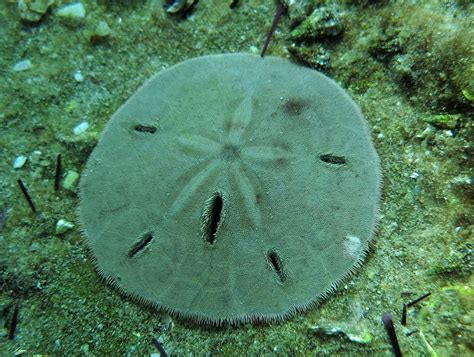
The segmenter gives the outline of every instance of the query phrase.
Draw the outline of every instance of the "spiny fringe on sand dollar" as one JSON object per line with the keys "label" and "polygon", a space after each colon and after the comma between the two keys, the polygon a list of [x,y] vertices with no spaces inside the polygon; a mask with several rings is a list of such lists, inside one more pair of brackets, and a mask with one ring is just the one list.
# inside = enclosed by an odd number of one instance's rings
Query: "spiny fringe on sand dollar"
{"label": "spiny fringe on sand dollar", "polygon": [[262,57],[246,54],[228,54],[200,57],[183,62],[159,73],[148,81],[115,113],[107,124],[81,178],[79,217],[81,229],[96,269],[104,281],[123,295],[141,304],[164,311],[175,317],[206,324],[278,322],[315,306],[328,297],[361,266],[369,250],[376,226],[380,188],[380,167],[365,120],[348,95],[332,80],[314,71],[275,57]]}
{"label": "spiny fringe on sand dollar", "polygon": [[[106,274],[101,270],[89,245],[86,246],[90,259],[94,262],[94,266],[98,274],[105,283],[118,291],[121,295],[138,303],[166,313],[176,318],[191,321],[208,325],[220,326],[224,324],[236,325],[250,323],[277,323],[285,320],[293,316],[298,313],[302,313],[319,305],[325,300],[335,293],[340,286],[355,273],[363,264],[370,249],[372,240],[363,248],[359,258],[344,276],[337,280],[327,289],[318,296],[313,299],[298,306],[293,306],[286,312],[282,314],[266,316],[256,315],[247,315],[218,319],[210,318],[206,316],[192,315],[163,306],[156,302],[147,299],[136,294],[130,293],[119,285],[114,278]],[[84,232],[81,228],[82,237],[86,239]]]}

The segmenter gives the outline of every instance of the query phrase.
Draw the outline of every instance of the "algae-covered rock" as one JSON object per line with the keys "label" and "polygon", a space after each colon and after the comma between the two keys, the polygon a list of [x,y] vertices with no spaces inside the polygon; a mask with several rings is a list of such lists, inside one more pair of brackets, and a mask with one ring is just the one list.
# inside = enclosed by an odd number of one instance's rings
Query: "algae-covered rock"
{"label": "algae-covered rock", "polygon": [[77,27],[83,24],[86,16],[86,12],[85,8],[83,4],[79,2],[73,3],[65,5],[57,10],[56,15],[61,21],[61,22],[70,27]]}
{"label": "algae-covered rock", "polygon": [[104,42],[111,36],[112,32],[106,21],[99,21],[94,30],[91,34],[89,38],[92,43],[99,43]]}
{"label": "algae-covered rock", "polygon": [[54,3],[54,0],[18,0],[17,4],[21,19],[30,22],[39,22],[49,9]]}
{"label": "algae-covered rock", "polygon": [[374,42],[369,51],[373,56],[387,65],[407,98],[425,108],[443,111],[447,108],[461,112],[473,107],[473,102],[469,98],[469,93],[474,93],[474,33],[470,17],[466,11],[466,16],[457,15],[456,21],[452,20],[453,13],[434,11],[430,5],[421,2],[414,5],[409,5],[388,9],[386,13],[380,12],[383,18],[380,30],[373,40]]}
{"label": "algae-covered rock", "polygon": [[319,7],[314,10],[310,16],[305,19],[302,23],[291,32],[292,40],[298,41],[308,39],[314,40],[339,35],[343,30],[343,25],[341,17],[338,12],[337,9],[329,7]]}
{"label": "algae-covered rock", "polygon": [[64,219],[59,219],[56,225],[56,229],[55,230],[56,234],[62,234],[73,228],[74,228],[74,224]]}
{"label": "algae-covered rock", "polygon": [[288,50],[298,61],[307,65],[310,67],[321,70],[327,70],[330,66],[330,54],[324,46],[320,44],[312,44],[311,46],[299,45],[297,46],[293,45],[288,47]]}
{"label": "algae-covered rock", "polygon": [[461,115],[453,114],[439,114],[441,115],[436,115],[426,116],[424,119],[426,122],[442,129],[452,129],[456,128],[459,124],[461,117]]}
{"label": "algae-covered rock", "polygon": [[76,171],[70,170],[68,170],[65,177],[63,181],[63,187],[68,190],[75,192],[77,185],[79,177],[79,175]]}

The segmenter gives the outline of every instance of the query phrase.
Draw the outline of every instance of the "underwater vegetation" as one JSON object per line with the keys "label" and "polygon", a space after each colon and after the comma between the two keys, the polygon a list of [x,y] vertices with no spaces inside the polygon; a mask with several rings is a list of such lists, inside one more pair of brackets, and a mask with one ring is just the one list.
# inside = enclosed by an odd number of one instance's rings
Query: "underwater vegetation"
{"label": "underwater vegetation", "polygon": [[[408,355],[471,355],[473,351],[472,306],[473,232],[472,134],[473,102],[473,5],[467,1],[284,1],[286,10],[279,21],[265,54],[285,58],[323,72],[344,87],[366,117],[380,161],[383,182],[378,225],[373,248],[358,273],[345,282],[337,293],[321,305],[278,324],[215,328],[198,326],[132,303],[104,286],[96,274],[76,222],[78,180],[107,120],[151,75],[187,59],[205,55],[243,52],[259,55],[279,6],[274,0],[225,1],[201,0],[186,14],[170,14],[159,0],[121,1],[93,0],[69,1],[22,0],[0,2],[0,59],[1,63],[0,106],[2,162],[0,168],[2,198],[0,209],[0,355],[149,355],[153,354],[234,356],[241,355],[394,355],[394,346],[384,324],[389,314],[401,353]],[[432,294],[408,308],[403,307],[428,293]],[[25,198],[26,190],[37,213]],[[406,309],[406,325],[401,323]]]}

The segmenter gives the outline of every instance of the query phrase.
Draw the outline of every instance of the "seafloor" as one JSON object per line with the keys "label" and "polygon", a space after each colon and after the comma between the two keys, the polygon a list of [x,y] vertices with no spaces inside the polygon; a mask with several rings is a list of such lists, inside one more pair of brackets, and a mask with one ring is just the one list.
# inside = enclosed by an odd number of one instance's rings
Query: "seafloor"
{"label": "seafloor", "polygon": [[[150,75],[183,60],[200,55],[233,52],[259,53],[269,29],[277,6],[272,0],[200,0],[193,8],[171,16],[164,11],[159,1],[82,0],[86,17],[59,16],[58,10],[70,1],[6,0],[0,2],[0,112],[1,126],[0,287],[0,355],[121,356],[145,356],[159,352],[150,340],[155,336],[171,356],[208,356],[393,355],[392,346],[381,319],[383,313],[391,312],[402,352],[414,356],[466,356],[474,354],[473,236],[472,125],[474,106],[474,64],[473,5],[466,1],[290,1],[271,43],[267,54],[285,57],[320,70],[338,81],[361,107],[369,123],[382,166],[383,184],[379,224],[373,248],[365,265],[339,291],[320,306],[281,323],[270,325],[247,325],[212,328],[178,320],[127,301],[100,281],[88,256],[76,222],[77,195],[75,173],[80,173],[108,118]],[[403,305],[430,291],[431,295],[408,309],[406,327],[400,324]],[[62,154],[63,175],[60,190],[54,190],[56,155]],[[38,212],[33,214],[18,185],[19,178],[25,183]],[[72,130],[83,121],[90,125],[84,133],[76,135]],[[74,224],[74,228],[56,226],[61,219]]]}

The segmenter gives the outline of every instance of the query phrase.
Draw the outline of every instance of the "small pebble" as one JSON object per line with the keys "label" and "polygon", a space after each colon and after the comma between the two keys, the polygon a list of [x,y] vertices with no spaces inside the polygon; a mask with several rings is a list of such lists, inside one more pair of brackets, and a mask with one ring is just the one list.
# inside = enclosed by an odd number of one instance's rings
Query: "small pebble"
{"label": "small pebble", "polygon": [[71,191],[75,191],[76,185],[79,178],[79,174],[76,172],[72,170],[68,170],[66,176],[63,181],[63,184],[62,184],[64,188]]}
{"label": "small pebble", "polygon": [[54,0],[17,0],[17,6],[21,19],[25,21],[34,23],[39,22],[49,9],[54,3]]}
{"label": "small pebble", "polygon": [[13,167],[14,169],[18,169],[22,167],[23,167],[27,160],[27,157],[22,155],[21,155],[17,157],[16,158],[13,163]]}
{"label": "small pebble", "polygon": [[32,252],[35,252],[39,250],[40,248],[40,244],[37,242],[33,242],[30,246],[29,250]]}
{"label": "small pebble", "polygon": [[335,8],[321,6],[316,8],[313,13],[291,32],[291,35],[294,40],[298,41],[306,39],[320,39],[328,37],[336,36],[343,32],[343,23],[339,11]]}
{"label": "small pebble", "polygon": [[29,69],[32,68],[32,64],[30,60],[28,58],[17,63],[13,66],[13,70],[16,72],[24,71]]}
{"label": "small pebble", "polygon": [[473,179],[471,176],[467,175],[460,175],[455,177],[450,181],[455,185],[463,186],[466,185],[472,185],[473,181]]}
{"label": "small pebble", "polygon": [[76,126],[74,127],[73,132],[75,135],[79,135],[83,133],[89,128],[89,125],[86,121],[82,122]]}
{"label": "small pebble", "polygon": [[463,231],[464,228],[460,226],[454,228],[456,229],[454,230],[456,234],[458,234]]}
{"label": "small pebble", "polygon": [[112,32],[110,28],[106,22],[104,21],[100,21],[96,27],[94,33],[95,36],[100,37],[108,37],[111,33]]}
{"label": "small pebble", "polygon": [[112,32],[112,31],[108,25],[105,21],[99,21],[99,22],[95,28],[93,33],[90,36],[89,40],[93,43],[98,44],[104,42],[111,36]]}
{"label": "small pebble", "polygon": [[57,222],[56,227],[56,234],[62,234],[71,229],[74,228],[74,224],[63,219],[61,219]]}
{"label": "small pebble", "polygon": [[57,10],[56,14],[61,20],[65,25],[72,27],[76,27],[82,24],[85,18],[86,14],[85,8],[83,4],[79,2],[65,5]]}
{"label": "small pebble", "polygon": [[76,81],[77,82],[83,82],[84,78],[84,77],[81,72],[82,71],[78,70],[74,73],[74,78]]}
{"label": "small pebble", "polygon": [[30,156],[29,157],[30,162],[34,164],[36,164],[40,163],[41,155],[42,157],[42,152],[38,150],[34,150]]}

